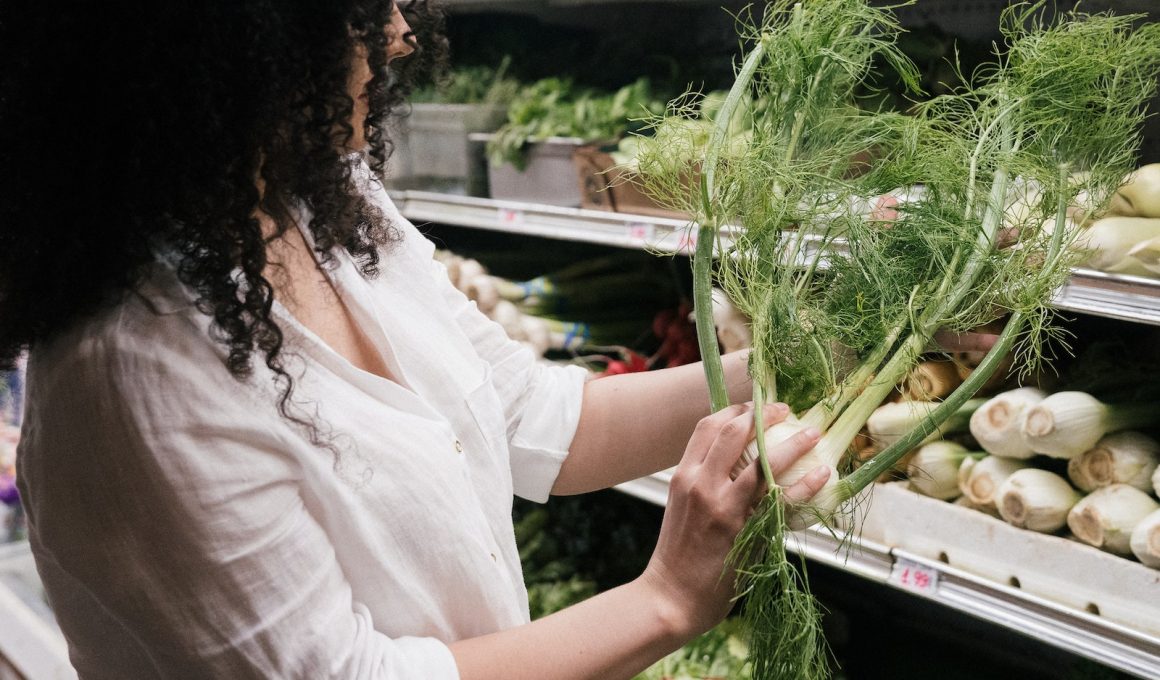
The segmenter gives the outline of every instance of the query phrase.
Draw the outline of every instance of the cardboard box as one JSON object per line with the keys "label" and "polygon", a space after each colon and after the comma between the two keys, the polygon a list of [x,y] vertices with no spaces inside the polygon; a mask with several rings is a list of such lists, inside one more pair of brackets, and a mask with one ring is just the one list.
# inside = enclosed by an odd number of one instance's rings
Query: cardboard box
{"label": "cardboard box", "polygon": [[678,219],[690,219],[688,214],[671,210],[660,205],[644,193],[636,182],[635,176],[618,167],[610,154],[597,145],[585,145],[576,149],[572,157],[578,177],[582,208]]}

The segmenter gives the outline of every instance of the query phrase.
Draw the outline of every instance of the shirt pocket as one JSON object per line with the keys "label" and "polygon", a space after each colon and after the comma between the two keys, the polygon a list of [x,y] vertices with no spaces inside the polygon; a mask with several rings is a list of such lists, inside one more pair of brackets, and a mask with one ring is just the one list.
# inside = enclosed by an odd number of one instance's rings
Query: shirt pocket
{"label": "shirt pocket", "polygon": [[[479,444],[469,444],[466,462],[471,475],[476,496],[490,518],[489,523],[496,541],[501,541],[500,535],[510,535],[511,528],[510,521],[514,487],[505,417],[502,402],[492,382],[492,368],[488,365],[482,382],[466,393],[465,403],[473,421],[473,433]],[[497,523],[499,517],[506,518],[506,530],[497,532],[496,527],[503,527],[503,522]]]}
{"label": "shirt pocket", "polygon": [[481,440],[494,460],[506,467],[508,456],[508,447],[506,429],[506,419],[498,393],[492,383],[492,367],[485,363],[484,375],[480,384],[468,390],[465,397],[465,401]]}

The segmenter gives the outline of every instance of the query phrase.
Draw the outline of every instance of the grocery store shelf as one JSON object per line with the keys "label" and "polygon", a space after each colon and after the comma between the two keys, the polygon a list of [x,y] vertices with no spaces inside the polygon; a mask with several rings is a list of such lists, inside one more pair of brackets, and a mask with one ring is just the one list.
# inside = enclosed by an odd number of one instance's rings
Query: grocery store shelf
{"label": "grocery store shelf", "polygon": [[1056,295],[1053,304],[1057,309],[1082,313],[1153,325],[1160,325],[1160,280],[1106,273],[1088,269],[1075,269],[1070,280]]}
{"label": "grocery store shelf", "polygon": [[[414,222],[429,222],[628,248],[653,249],[660,252],[688,254],[694,242],[687,223],[681,220],[487,199],[423,191],[396,191],[391,193],[402,213]],[[1160,280],[1106,273],[1087,269],[1076,269],[1070,281],[1056,295],[1053,303],[1056,309],[1160,326]],[[728,247],[730,230],[726,230],[722,237],[722,244]]]}
{"label": "grocery store shelf", "polygon": [[[862,526],[861,537],[847,542],[827,530],[816,528],[794,534],[788,548],[810,559],[941,604],[1140,678],[1160,678],[1160,621],[1151,621],[1152,631],[1142,631],[1079,608],[1060,604],[1028,590],[1029,583],[1004,584],[946,563],[947,554],[939,551],[933,559],[920,538],[911,550],[906,537],[919,538],[909,529],[882,542],[865,537],[877,530],[870,519]],[[959,527],[976,522],[987,536],[1009,530],[1024,543],[1059,542],[1046,552],[1060,562],[1104,560],[1115,569],[1133,570],[1148,594],[1138,607],[1145,618],[1155,607],[1155,588],[1160,581],[1160,574],[1132,562],[1057,538],[1017,530],[981,514],[890,487],[877,487],[870,513],[880,515],[876,523],[899,526],[898,514],[930,516],[946,511],[949,524]],[[667,496],[668,472],[617,486],[619,490],[662,506]],[[1026,555],[1005,552],[1001,544],[981,546],[982,551],[1014,572],[1028,568]],[[1132,598],[1131,584],[1125,584],[1126,593],[1112,593]],[[1046,572],[1056,569],[1056,564],[1037,565]],[[960,555],[952,548],[952,562]],[[955,546],[956,538],[943,539]]]}
{"label": "grocery store shelf", "polygon": [[690,233],[688,221],[592,210],[419,191],[392,191],[392,197],[400,211],[410,220],[418,224],[429,222],[564,240],[585,242],[632,249],[652,249],[660,252],[688,254],[695,243],[695,233]]}

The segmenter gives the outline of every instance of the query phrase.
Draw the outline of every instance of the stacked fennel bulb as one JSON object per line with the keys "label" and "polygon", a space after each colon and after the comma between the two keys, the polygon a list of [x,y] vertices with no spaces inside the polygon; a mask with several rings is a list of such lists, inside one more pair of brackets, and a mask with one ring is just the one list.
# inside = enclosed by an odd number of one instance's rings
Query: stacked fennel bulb
{"label": "stacked fennel bulb", "polygon": [[[1036,531],[1053,532],[1067,528],[1079,540],[1112,553],[1135,557],[1148,566],[1160,569],[1160,505],[1154,495],[1160,493],[1160,441],[1133,428],[1147,428],[1160,424],[1160,407],[1155,403],[1107,404],[1084,392],[1064,391],[1049,395],[1040,390],[1025,387],[998,394],[973,413],[970,424],[971,435],[989,455],[977,461],[964,461],[959,472],[960,489],[975,505],[991,505],[1009,523]],[[1066,473],[1060,468],[1066,460]]]}
{"label": "stacked fennel bulb", "polygon": [[1124,178],[1123,186],[1117,191],[1104,214],[1093,220],[1088,219],[1081,221],[1086,228],[1076,244],[1090,251],[1088,266],[1104,271],[1146,277],[1160,277],[1160,162],[1142,166]]}
{"label": "stacked fennel bulb", "polygon": [[[930,439],[905,458],[903,467],[913,491],[987,513],[1020,528],[1045,533],[1069,533],[1073,538],[1116,555],[1135,557],[1149,567],[1160,569],[1160,441],[1143,431],[1160,425],[1160,403],[1107,404],[1085,392],[1062,391],[1051,394],[1031,386],[1004,391],[959,414],[940,433],[954,440]],[[883,404],[868,421],[869,438],[876,443],[890,443],[893,431],[905,427],[906,419],[920,416],[931,404],[920,401]],[[961,433],[963,422],[969,423],[969,438]]]}

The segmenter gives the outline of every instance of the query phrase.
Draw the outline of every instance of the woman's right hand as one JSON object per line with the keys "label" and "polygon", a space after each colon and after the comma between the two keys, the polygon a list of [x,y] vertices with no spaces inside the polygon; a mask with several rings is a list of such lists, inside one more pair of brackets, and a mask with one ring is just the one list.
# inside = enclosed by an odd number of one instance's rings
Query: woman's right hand
{"label": "woman's right hand", "polygon": [[[747,445],[756,435],[752,403],[728,407],[699,421],[673,477],[657,546],[642,578],[669,605],[664,608],[679,633],[690,638],[712,627],[728,614],[735,592],[733,570],[726,570],[726,558],[739,531],[766,488],[757,462],[750,463],[734,481],[729,473]],[[770,466],[775,477],[816,444],[821,433],[805,430],[769,449]],[[806,502],[820,490],[829,476],[827,468],[819,467],[783,491],[788,502]],[[789,414],[785,404],[771,404],[765,408],[765,428],[779,422]]]}

